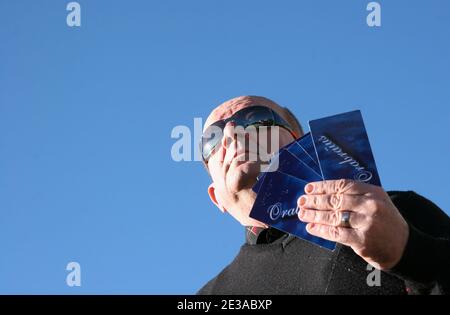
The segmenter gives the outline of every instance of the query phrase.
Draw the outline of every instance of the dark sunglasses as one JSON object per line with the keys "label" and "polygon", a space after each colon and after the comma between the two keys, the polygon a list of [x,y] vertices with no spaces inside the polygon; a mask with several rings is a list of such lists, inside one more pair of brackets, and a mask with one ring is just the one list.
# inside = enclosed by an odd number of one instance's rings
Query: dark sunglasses
{"label": "dark sunglasses", "polygon": [[258,105],[245,108],[238,111],[228,118],[214,122],[205,131],[202,136],[200,144],[200,148],[203,160],[206,164],[211,156],[221,143],[224,128],[228,122],[232,122],[237,126],[243,127],[244,129],[250,126],[253,126],[257,128],[261,126],[276,126],[281,127],[289,131],[296,140],[298,137],[289,124],[282,117],[269,107]]}

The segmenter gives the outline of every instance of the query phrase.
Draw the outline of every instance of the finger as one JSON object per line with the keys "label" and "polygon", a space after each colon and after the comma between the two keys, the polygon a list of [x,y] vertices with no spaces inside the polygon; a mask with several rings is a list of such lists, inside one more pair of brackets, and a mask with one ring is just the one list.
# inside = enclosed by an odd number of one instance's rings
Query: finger
{"label": "finger", "polygon": [[306,228],[309,233],[316,236],[332,241],[337,242],[349,246],[353,246],[359,243],[360,238],[357,230],[349,228],[338,227],[319,224],[309,223]]}
{"label": "finger", "polygon": [[238,143],[235,138],[229,137],[225,137],[224,135],[224,138],[223,143],[221,147],[225,151],[224,158],[223,162],[224,166],[229,167],[229,166],[234,158],[238,149]]}
{"label": "finger", "polygon": [[346,179],[340,179],[338,180],[328,180],[316,182],[312,182],[305,186],[305,190],[306,194],[345,194],[362,195],[379,191],[380,187],[352,180]]}
{"label": "finger", "polygon": [[[342,222],[342,211],[319,211],[311,209],[301,209],[298,214],[300,220],[304,222],[309,223],[321,224],[331,226],[340,226]],[[352,228],[357,229],[364,226],[366,223],[366,217],[360,213],[354,212],[350,212],[349,224]]]}
{"label": "finger", "polygon": [[364,210],[368,204],[368,200],[369,198],[363,195],[332,194],[325,194],[321,195],[305,195],[301,196],[298,200],[298,206],[301,208],[306,208],[318,210],[329,210],[344,211],[342,210],[360,211]]}

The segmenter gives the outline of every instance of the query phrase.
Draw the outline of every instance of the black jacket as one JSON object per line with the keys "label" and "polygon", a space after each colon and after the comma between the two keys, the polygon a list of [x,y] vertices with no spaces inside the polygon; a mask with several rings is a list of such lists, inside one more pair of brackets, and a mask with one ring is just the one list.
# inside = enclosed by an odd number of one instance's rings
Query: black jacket
{"label": "black jacket", "polygon": [[394,203],[410,226],[410,236],[404,253],[401,260],[394,269],[388,272],[375,271],[350,248],[339,244],[333,252],[327,250],[306,241],[273,229],[265,230],[265,237],[258,236],[258,244],[244,244],[235,258],[223,271],[199,290],[198,294],[450,294],[450,218],[435,204],[413,192],[387,192]]}

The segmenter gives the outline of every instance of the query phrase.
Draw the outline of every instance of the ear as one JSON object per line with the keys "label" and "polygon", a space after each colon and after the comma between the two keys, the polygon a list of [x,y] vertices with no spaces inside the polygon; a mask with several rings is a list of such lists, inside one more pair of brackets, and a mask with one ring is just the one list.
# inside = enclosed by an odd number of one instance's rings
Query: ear
{"label": "ear", "polygon": [[214,183],[211,183],[208,188],[208,194],[211,200],[223,213],[227,212],[226,210],[218,201],[215,194],[215,190]]}

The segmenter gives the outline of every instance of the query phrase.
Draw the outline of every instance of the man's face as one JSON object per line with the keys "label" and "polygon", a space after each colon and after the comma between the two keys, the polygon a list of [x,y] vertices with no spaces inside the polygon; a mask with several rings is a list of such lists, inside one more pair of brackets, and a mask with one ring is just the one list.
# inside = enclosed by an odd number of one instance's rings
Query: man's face
{"label": "man's face", "polygon": [[[227,211],[242,224],[248,226],[263,226],[265,225],[249,217],[256,195],[251,189],[255,183],[261,170],[262,163],[267,162],[255,157],[260,157],[259,153],[264,152],[270,155],[294,140],[292,134],[284,128],[276,127],[267,128],[267,137],[262,133],[251,132],[247,133],[237,129],[233,122],[228,122],[223,131],[223,136],[219,145],[208,161],[207,166],[213,181],[207,190],[212,200],[223,212]],[[227,106],[226,103],[213,111],[205,123],[205,129],[215,121],[228,118],[242,109],[256,105],[250,103]],[[275,111],[284,118],[286,113],[276,106],[268,103],[268,107]]]}

